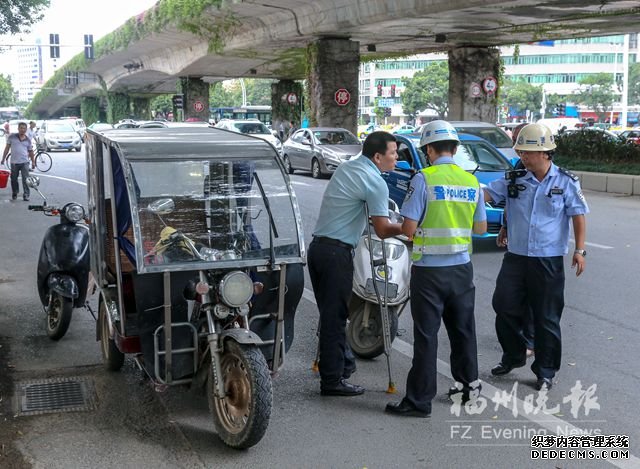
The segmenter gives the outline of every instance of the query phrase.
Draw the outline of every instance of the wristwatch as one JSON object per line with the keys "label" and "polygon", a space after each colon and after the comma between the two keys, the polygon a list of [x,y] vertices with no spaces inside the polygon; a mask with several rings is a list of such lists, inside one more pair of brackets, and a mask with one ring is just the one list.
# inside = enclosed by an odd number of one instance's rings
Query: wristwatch
{"label": "wristwatch", "polygon": [[585,257],[587,253],[586,250],[582,249],[575,249],[574,252],[574,254],[579,254],[584,257]]}

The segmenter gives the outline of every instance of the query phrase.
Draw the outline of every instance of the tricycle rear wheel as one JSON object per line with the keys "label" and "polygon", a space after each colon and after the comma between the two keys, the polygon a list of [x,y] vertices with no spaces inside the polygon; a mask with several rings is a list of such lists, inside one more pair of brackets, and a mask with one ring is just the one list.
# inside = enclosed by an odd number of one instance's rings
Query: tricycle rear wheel
{"label": "tricycle rear wheel", "polygon": [[207,388],[209,407],[213,415],[214,424],[219,437],[229,446],[238,449],[244,449],[255,445],[261,440],[265,433],[269,423],[272,404],[272,384],[267,363],[261,351],[254,345],[242,345],[230,339],[225,345],[221,358],[221,372],[226,396],[222,399],[215,396],[213,374],[210,367]]}
{"label": "tricycle rear wheel", "polygon": [[109,331],[109,327],[107,315],[108,313],[104,302],[101,298],[99,308],[99,317],[98,319],[99,335],[101,343],[101,351],[105,368],[110,371],[118,371],[123,366],[125,357],[123,353],[118,349],[114,341],[110,338]]}

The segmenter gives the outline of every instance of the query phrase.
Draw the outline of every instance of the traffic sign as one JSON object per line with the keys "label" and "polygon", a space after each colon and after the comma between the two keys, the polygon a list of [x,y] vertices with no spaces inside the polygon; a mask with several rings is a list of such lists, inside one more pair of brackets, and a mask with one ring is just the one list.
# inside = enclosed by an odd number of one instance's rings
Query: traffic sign
{"label": "traffic sign", "polygon": [[391,98],[379,98],[377,103],[378,107],[391,107],[395,104],[395,100]]}
{"label": "traffic sign", "polygon": [[204,105],[202,101],[196,100],[193,104],[193,108],[195,112],[199,113],[203,111],[204,111]]}
{"label": "traffic sign", "polygon": [[289,92],[286,97],[286,101],[291,105],[296,105],[298,101],[298,98],[296,94],[292,92]]}
{"label": "traffic sign", "polygon": [[339,106],[343,106],[347,105],[350,101],[351,96],[348,90],[344,89],[345,88],[340,88],[336,92],[335,91],[334,98],[336,102]]}
{"label": "traffic sign", "polygon": [[475,98],[480,97],[482,93],[482,89],[480,84],[476,83],[472,83],[470,87],[470,93],[473,98]]}
{"label": "traffic sign", "polygon": [[486,94],[492,94],[496,92],[498,86],[497,81],[494,77],[490,76],[490,77],[485,78],[483,82],[482,83],[483,88]]}

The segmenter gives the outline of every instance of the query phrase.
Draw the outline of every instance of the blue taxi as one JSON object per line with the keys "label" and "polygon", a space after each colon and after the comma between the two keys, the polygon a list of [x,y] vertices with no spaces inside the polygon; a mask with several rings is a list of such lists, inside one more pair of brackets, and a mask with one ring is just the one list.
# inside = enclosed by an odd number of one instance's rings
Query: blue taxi
{"label": "blue taxi", "polygon": [[[512,163],[493,146],[484,139],[468,134],[458,134],[461,142],[454,158],[456,164],[475,175],[481,184],[487,184],[494,180],[505,177],[505,172],[513,169]],[[390,196],[401,208],[412,176],[428,165],[428,159],[419,147],[420,137],[411,135],[395,135],[398,143],[398,160],[395,170],[384,174],[389,190]],[[500,204],[486,203],[488,230],[484,235],[473,235],[478,238],[496,237],[503,222],[504,203]]]}

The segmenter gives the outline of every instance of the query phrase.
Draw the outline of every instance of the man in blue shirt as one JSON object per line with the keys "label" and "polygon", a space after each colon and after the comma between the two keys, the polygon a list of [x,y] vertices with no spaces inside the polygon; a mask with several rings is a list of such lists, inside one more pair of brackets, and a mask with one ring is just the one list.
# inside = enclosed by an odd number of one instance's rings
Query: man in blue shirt
{"label": "man in blue shirt", "polygon": [[391,223],[388,218],[388,188],[380,173],[393,170],[397,159],[397,144],[394,136],[385,132],[374,132],[365,139],[361,157],[342,163],[334,173],[325,191],[308,255],[308,267],[320,315],[319,362],[322,395],[352,396],[362,394],[365,388],[347,382],[346,378],[351,372],[345,365],[345,353],[346,345],[345,328],[348,315],[348,303],[351,295],[353,279],[353,256],[354,250],[368,222],[365,215],[366,202],[375,232],[381,239],[401,234],[401,225]]}
{"label": "man in blue shirt", "polygon": [[413,243],[413,262],[411,278],[411,312],[414,323],[414,350],[412,366],[407,378],[406,395],[400,402],[387,404],[385,411],[396,415],[420,417],[428,417],[431,413],[431,403],[436,394],[438,333],[441,322],[445,324],[451,344],[451,369],[456,385],[449,390],[449,397],[458,396],[462,402],[468,401],[473,393],[477,398],[480,388],[478,377],[477,350],[474,315],[475,291],[470,253],[472,232],[481,234],[487,231],[486,214],[482,192],[476,177],[457,166],[453,158],[460,142],[455,128],[447,121],[437,120],[426,125],[422,132],[420,145],[429,158],[431,165],[412,178],[401,212],[404,217],[403,232]]}
{"label": "man in blue shirt", "polygon": [[547,127],[539,124],[530,124],[522,129],[513,148],[519,153],[526,170],[520,174],[513,174],[513,178],[494,181],[485,188],[485,199],[499,203],[506,201],[505,211],[508,221],[508,251],[505,255],[493,297],[493,306],[496,313],[496,332],[503,351],[501,362],[491,370],[493,375],[500,376],[526,364],[526,342],[523,329],[529,308],[533,314],[535,335],[534,348],[535,359],[531,367],[537,378],[536,389],[551,388],[553,378],[561,365],[561,339],[560,320],[564,305],[564,287],[565,279],[563,257],[568,251],[570,225],[572,221],[575,239],[572,266],[576,268],[576,276],[581,275],[585,267],[585,242],[587,205],[577,177],[552,163],[553,151],[556,147],[552,134]]}
{"label": "man in blue shirt", "polygon": [[35,158],[32,145],[32,140],[27,135],[27,124],[21,121],[18,126],[18,133],[9,135],[5,149],[2,158],[2,165],[6,160],[11,150],[11,176],[12,200],[16,200],[19,189],[18,177],[20,173],[22,174],[23,194],[23,200],[29,201],[30,190],[26,183],[29,173],[29,164],[31,161],[31,168],[35,170]]}

